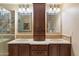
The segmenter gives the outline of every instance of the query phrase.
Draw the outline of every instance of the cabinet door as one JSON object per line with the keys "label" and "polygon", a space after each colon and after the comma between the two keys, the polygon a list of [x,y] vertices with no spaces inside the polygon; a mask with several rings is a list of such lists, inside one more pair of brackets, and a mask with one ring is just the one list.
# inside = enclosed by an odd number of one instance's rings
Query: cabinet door
{"label": "cabinet door", "polygon": [[9,56],[18,56],[18,45],[16,44],[9,44],[8,47]]}
{"label": "cabinet door", "polygon": [[59,45],[57,44],[50,44],[49,47],[49,56],[59,56]]}
{"label": "cabinet door", "polygon": [[8,46],[9,50],[8,48],[9,52],[9,56],[29,56],[29,45],[25,44],[9,44]]}
{"label": "cabinet door", "polygon": [[58,55],[63,56],[70,56],[71,54],[71,44],[61,44],[59,45],[60,49],[60,54]]}
{"label": "cabinet door", "polygon": [[[34,40],[45,40],[45,5],[44,3],[35,3],[33,4],[34,14]],[[44,36],[41,37],[41,35],[44,35]],[[40,37],[43,39],[39,39]],[[40,36],[37,36],[38,35]]]}
{"label": "cabinet door", "polygon": [[29,45],[23,44],[19,44],[18,47],[19,48],[18,51],[18,55],[21,56],[29,56]]}

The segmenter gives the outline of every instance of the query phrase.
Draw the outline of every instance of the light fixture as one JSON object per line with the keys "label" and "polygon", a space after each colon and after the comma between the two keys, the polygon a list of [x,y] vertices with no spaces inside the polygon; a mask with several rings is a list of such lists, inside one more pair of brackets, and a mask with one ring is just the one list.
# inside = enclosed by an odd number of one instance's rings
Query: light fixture
{"label": "light fixture", "polygon": [[60,11],[60,9],[57,4],[51,4],[53,5],[49,5],[49,8],[47,12],[50,14],[58,14]]}
{"label": "light fixture", "polygon": [[28,14],[33,12],[31,11],[28,4],[26,5],[20,5],[18,11],[19,13]]}

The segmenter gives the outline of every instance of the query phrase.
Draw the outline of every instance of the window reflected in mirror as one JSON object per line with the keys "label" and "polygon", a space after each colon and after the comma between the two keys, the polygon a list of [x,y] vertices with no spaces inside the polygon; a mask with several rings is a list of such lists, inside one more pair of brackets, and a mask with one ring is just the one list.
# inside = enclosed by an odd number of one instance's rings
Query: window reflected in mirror
{"label": "window reflected in mirror", "polygon": [[15,18],[15,12],[13,10],[9,10],[5,8],[1,7],[3,8],[0,8],[0,33],[5,34],[3,33],[8,34],[6,33],[11,34],[13,34],[15,30],[15,26],[14,28],[15,24],[15,20],[14,22]]}

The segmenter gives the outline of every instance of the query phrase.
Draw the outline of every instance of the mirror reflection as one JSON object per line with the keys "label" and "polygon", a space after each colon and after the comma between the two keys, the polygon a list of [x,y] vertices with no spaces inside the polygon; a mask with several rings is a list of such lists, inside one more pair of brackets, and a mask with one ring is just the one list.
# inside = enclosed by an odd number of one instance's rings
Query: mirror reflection
{"label": "mirror reflection", "polygon": [[26,5],[19,5],[18,12],[18,31],[21,32],[31,32],[32,30],[32,11],[29,5],[28,4]]}
{"label": "mirror reflection", "polygon": [[5,8],[1,7],[0,10],[0,33],[12,33],[13,35],[14,31],[15,28],[13,28],[14,26],[14,14],[15,12],[11,10],[9,10]]}
{"label": "mirror reflection", "polygon": [[61,14],[60,11],[61,13],[60,5],[58,4],[48,4],[47,7],[47,32],[50,33],[55,32],[56,34],[56,32],[60,33],[61,31],[61,24],[60,26],[61,22],[61,17],[60,19]]}

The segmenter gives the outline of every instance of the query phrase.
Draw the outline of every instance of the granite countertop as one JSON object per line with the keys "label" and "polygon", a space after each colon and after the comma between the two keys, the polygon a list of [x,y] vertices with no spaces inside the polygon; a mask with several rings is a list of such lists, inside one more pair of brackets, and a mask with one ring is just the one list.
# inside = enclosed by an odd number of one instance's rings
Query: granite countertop
{"label": "granite countertop", "polygon": [[13,40],[7,43],[10,44],[48,44],[46,45],[51,44],[70,44],[70,41],[69,41],[62,39],[47,39],[44,41],[35,41],[32,39],[17,39]]}

